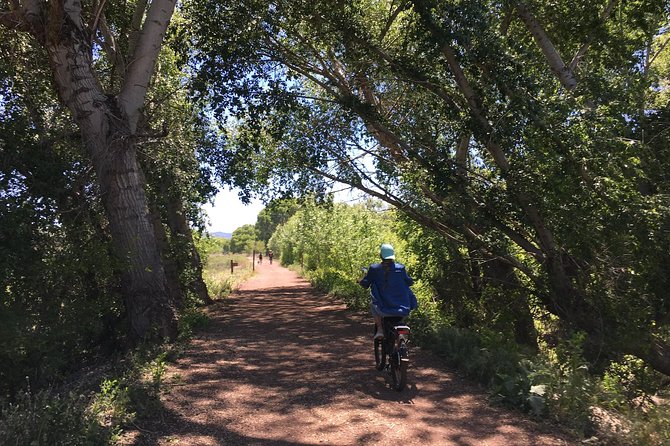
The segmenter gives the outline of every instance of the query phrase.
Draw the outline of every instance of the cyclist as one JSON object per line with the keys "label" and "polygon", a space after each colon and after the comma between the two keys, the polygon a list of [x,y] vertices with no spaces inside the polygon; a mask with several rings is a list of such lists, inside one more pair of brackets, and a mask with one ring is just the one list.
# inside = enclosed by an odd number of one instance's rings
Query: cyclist
{"label": "cyclist", "polygon": [[395,262],[395,254],[393,246],[389,244],[381,244],[380,251],[381,263],[371,264],[364,278],[359,281],[360,286],[371,289],[371,311],[378,330],[373,339],[380,339],[384,337],[382,322],[382,317],[404,317],[409,315],[410,311],[417,308],[417,300],[410,287],[413,283],[413,279],[408,275],[404,265]]}

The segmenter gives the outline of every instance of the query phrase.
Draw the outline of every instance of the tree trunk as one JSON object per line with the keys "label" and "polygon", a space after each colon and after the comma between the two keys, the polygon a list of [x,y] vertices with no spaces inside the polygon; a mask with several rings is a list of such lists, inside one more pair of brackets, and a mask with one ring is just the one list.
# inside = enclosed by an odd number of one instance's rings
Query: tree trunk
{"label": "tree trunk", "polygon": [[121,281],[125,304],[130,325],[130,337],[135,341],[158,336],[171,339],[175,337],[177,329],[175,307],[169,296],[169,290],[154,231],[150,219],[144,187],[143,176],[137,161],[135,149],[132,139],[115,137],[90,141],[90,137],[94,130],[87,131],[86,126],[82,125],[83,136],[89,140],[89,147],[93,155],[93,162],[101,188],[103,201],[109,223],[116,254],[124,263]]}
{"label": "tree trunk", "polygon": [[[202,262],[196,248],[191,231],[191,227],[188,223],[181,196],[178,192],[172,191],[169,184],[165,181],[170,181],[170,174],[167,174],[162,177],[161,188],[161,193],[166,198],[167,219],[172,237],[176,240],[183,252],[188,253],[188,261],[192,270],[191,279],[188,284],[189,289],[193,292],[204,305],[209,305],[214,303],[207,290],[207,286],[202,277]],[[181,271],[185,270],[188,266],[180,263],[178,267]]]}
{"label": "tree trunk", "polygon": [[52,45],[47,44],[57,87],[61,98],[71,111],[82,132],[82,138],[90,154],[99,185],[116,254],[123,264],[121,279],[122,290],[129,323],[129,336],[133,342],[156,336],[172,338],[176,335],[176,314],[167,292],[165,275],[150,219],[144,187],[144,178],[137,160],[135,142],[129,133],[114,99],[103,95],[96,78],[91,71],[91,58],[89,52],[72,50],[77,45],[87,45],[86,41],[77,41],[79,33],[73,33],[67,45],[56,42]]}
{"label": "tree trunk", "polygon": [[[168,224],[174,237],[179,239],[184,244],[183,248],[189,255],[190,265],[193,271],[193,276],[188,286],[205,305],[213,304],[214,302],[209,295],[206,285],[203,280],[203,272],[201,260],[193,239],[190,226],[185,216],[181,199],[175,196],[171,196],[167,201]],[[180,265],[183,268],[187,265]]]}
{"label": "tree trunk", "polygon": [[163,266],[165,271],[167,287],[171,301],[179,308],[183,306],[183,296],[180,279],[178,263],[174,260],[161,218],[160,212],[155,204],[151,202],[150,207],[150,215],[152,226],[159,249]]}
{"label": "tree trunk", "polygon": [[[140,59],[135,60],[127,80],[127,94],[134,97],[121,100],[104,94],[100,84],[93,71],[93,55],[89,30],[83,23],[81,3],[74,0],[65,0],[47,5],[36,2],[26,2],[23,9],[14,10],[13,17],[20,22],[14,27],[32,33],[48,52],[51,69],[60,100],[71,112],[81,131],[83,141],[89,152],[100,188],[101,197],[108,220],[115,252],[122,264],[121,284],[129,325],[129,338],[134,342],[152,337],[173,338],[177,330],[175,307],[168,294],[165,274],[150,219],[144,185],[144,178],[137,159],[133,133],[153,68],[174,4],[169,0],[157,0],[151,4],[155,17],[148,23]],[[119,104],[131,104],[124,107]]]}

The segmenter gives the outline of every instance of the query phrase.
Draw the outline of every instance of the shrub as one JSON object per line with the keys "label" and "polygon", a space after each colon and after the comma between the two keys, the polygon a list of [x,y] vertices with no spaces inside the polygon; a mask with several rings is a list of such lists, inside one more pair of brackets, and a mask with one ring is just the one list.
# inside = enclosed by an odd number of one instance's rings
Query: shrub
{"label": "shrub", "polygon": [[551,360],[538,357],[535,370],[531,375],[532,384],[541,389],[551,417],[557,421],[583,434],[591,434],[593,429],[591,410],[596,401],[597,383],[595,378],[590,375],[588,365],[582,356],[583,346],[586,336],[583,332],[578,332],[568,339],[560,342],[555,352],[555,359]]}
{"label": "shrub", "polygon": [[654,406],[645,413],[639,414],[634,417],[629,433],[626,436],[628,441],[632,444],[639,446],[661,446],[670,444],[670,407],[667,403],[659,406]]}
{"label": "shrub", "polygon": [[200,308],[186,308],[181,312],[179,320],[179,333],[178,338],[181,342],[191,338],[195,330],[206,326],[209,322],[209,318]]}
{"label": "shrub", "polygon": [[95,415],[87,409],[88,400],[85,396],[72,393],[65,395],[59,395],[48,390],[44,390],[34,394],[29,391],[22,391],[18,392],[15,402],[4,405],[1,412],[0,423],[0,444],[7,445],[45,445],[73,446],[88,445],[95,446],[107,443],[113,436],[112,431],[100,425]]}

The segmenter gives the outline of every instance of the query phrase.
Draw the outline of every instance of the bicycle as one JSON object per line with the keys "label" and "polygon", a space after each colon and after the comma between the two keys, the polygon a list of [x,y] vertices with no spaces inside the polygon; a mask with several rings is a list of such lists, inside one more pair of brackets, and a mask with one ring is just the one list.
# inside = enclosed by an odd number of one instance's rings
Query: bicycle
{"label": "bicycle", "polygon": [[[404,317],[384,317],[382,320],[384,339],[374,339],[374,352],[377,371],[387,368],[391,376],[392,382],[392,386],[395,390],[400,391],[405,387],[407,378],[407,371],[409,364],[409,353],[410,327],[402,324]],[[377,328],[375,323],[374,329],[376,334]]]}

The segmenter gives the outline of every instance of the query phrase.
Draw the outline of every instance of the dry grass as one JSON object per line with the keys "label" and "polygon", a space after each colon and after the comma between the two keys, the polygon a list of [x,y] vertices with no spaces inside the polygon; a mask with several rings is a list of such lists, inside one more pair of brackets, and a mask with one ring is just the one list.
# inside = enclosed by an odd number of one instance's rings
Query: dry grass
{"label": "dry grass", "polygon": [[[216,253],[209,256],[204,271],[204,278],[211,296],[215,298],[224,298],[231,292],[236,289],[239,285],[253,274],[251,259],[244,254],[222,254]],[[231,260],[239,265],[233,268],[233,272],[231,275]]]}

